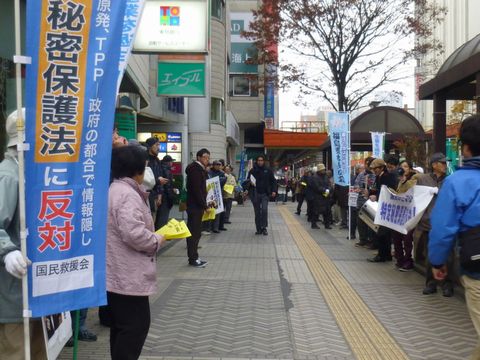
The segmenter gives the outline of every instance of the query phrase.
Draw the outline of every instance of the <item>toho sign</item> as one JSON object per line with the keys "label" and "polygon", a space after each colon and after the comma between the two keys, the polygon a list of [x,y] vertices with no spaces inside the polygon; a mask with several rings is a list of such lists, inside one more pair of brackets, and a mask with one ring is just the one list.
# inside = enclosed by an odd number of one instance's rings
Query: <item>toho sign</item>
{"label": "toho sign", "polygon": [[205,96],[205,63],[195,62],[159,62],[158,67],[158,78],[157,93],[161,96],[172,96],[201,97]]}
{"label": "toho sign", "polygon": [[134,43],[133,51],[143,53],[208,53],[209,4],[209,0],[150,0],[145,2],[145,6],[138,27]]}

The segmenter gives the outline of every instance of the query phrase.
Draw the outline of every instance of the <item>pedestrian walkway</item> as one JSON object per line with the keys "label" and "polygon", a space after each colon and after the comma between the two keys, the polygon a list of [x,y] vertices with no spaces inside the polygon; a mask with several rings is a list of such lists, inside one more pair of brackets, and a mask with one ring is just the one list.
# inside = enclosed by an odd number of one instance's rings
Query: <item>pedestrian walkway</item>
{"label": "pedestrian walkway", "polygon": [[[160,254],[158,263],[159,293],[151,299],[152,324],[141,358],[145,360],[170,359],[443,359],[467,359],[476,343],[476,333],[470,320],[462,297],[444,298],[440,293],[428,296],[421,295],[424,282],[422,276],[414,272],[404,273],[395,270],[393,263],[367,263],[366,258],[372,255],[371,251],[355,247],[354,242],[346,239],[346,230],[311,230],[304,216],[294,215],[293,205],[270,204],[269,236],[254,235],[253,208],[248,204],[234,207],[231,224],[228,231],[201,238],[200,256],[210,262],[206,268],[198,269],[187,266],[185,241],[175,242]],[[99,334],[99,340],[94,343],[80,343],[78,359],[109,359],[108,330],[99,325],[93,310],[88,319],[89,326]],[[71,359],[71,349],[65,349],[59,359]]]}

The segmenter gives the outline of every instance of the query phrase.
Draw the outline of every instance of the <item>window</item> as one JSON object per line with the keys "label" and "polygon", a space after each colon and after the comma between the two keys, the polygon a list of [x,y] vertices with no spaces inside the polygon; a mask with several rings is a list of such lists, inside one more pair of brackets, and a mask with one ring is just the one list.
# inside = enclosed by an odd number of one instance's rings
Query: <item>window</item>
{"label": "window", "polygon": [[180,114],[184,114],[184,98],[182,97],[179,97],[175,98],[167,98],[167,110],[173,112]]}
{"label": "window", "polygon": [[229,90],[230,96],[239,96],[254,97],[258,97],[258,75],[230,75]]}
{"label": "window", "polygon": [[224,15],[223,17],[224,9],[224,0],[212,0],[211,3],[211,16],[223,21]]}
{"label": "window", "polygon": [[210,123],[215,124],[219,124],[225,126],[225,122],[224,105],[223,100],[216,98],[211,98],[211,110]]}

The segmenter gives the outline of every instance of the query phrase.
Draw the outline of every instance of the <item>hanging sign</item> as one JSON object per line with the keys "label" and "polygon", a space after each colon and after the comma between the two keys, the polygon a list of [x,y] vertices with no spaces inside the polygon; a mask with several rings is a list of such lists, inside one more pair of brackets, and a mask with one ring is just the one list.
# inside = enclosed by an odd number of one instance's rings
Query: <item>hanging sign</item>
{"label": "hanging sign", "polygon": [[29,301],[33,318],[71,310],[94,307],[106,304],[105,255],[106,223],[108,201],[109,171],[111,155],[111,144],[120,61],[120,51],[127,0],[104,1],[80,0],[59,1],[55,0],[27,1],[27,52],[33,63],[27,66],[26,93],[26,134],[31,150],[26,152],[26,210],[28,255],[32,263],[29,279]]}

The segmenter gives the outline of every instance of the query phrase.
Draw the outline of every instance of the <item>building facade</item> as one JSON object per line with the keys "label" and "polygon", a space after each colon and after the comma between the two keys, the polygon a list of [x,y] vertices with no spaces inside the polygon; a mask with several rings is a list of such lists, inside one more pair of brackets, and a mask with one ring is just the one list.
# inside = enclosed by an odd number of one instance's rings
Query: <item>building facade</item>
{"label": "building facade", "polygon": [[[480,11],[480,2],[476,0],[430,0],[430,2],[445,7],[448,11],[444,21],[439,24],[432,24],[434,27],[434,37],[442,43],[443,47],[443,51],[432,51],[421,58],[417,60],[417,66],[415,70],[416,97],[415,116],[420,122],[425,130],[431,130],[433,126],[433,105],[432,101],[418,101],[418,90],[420,85],[435,77],[440,67],[455,50],[480,33],[480,23],[477,18],[477,15]],[[461,120],[462,116],[460,110],[467,112],[474,112],[473,104],[463,103],[459,105],[457,101],[447,101],[447,122],[453,123]],[[424,39],[416,39],[421,42]]]}

